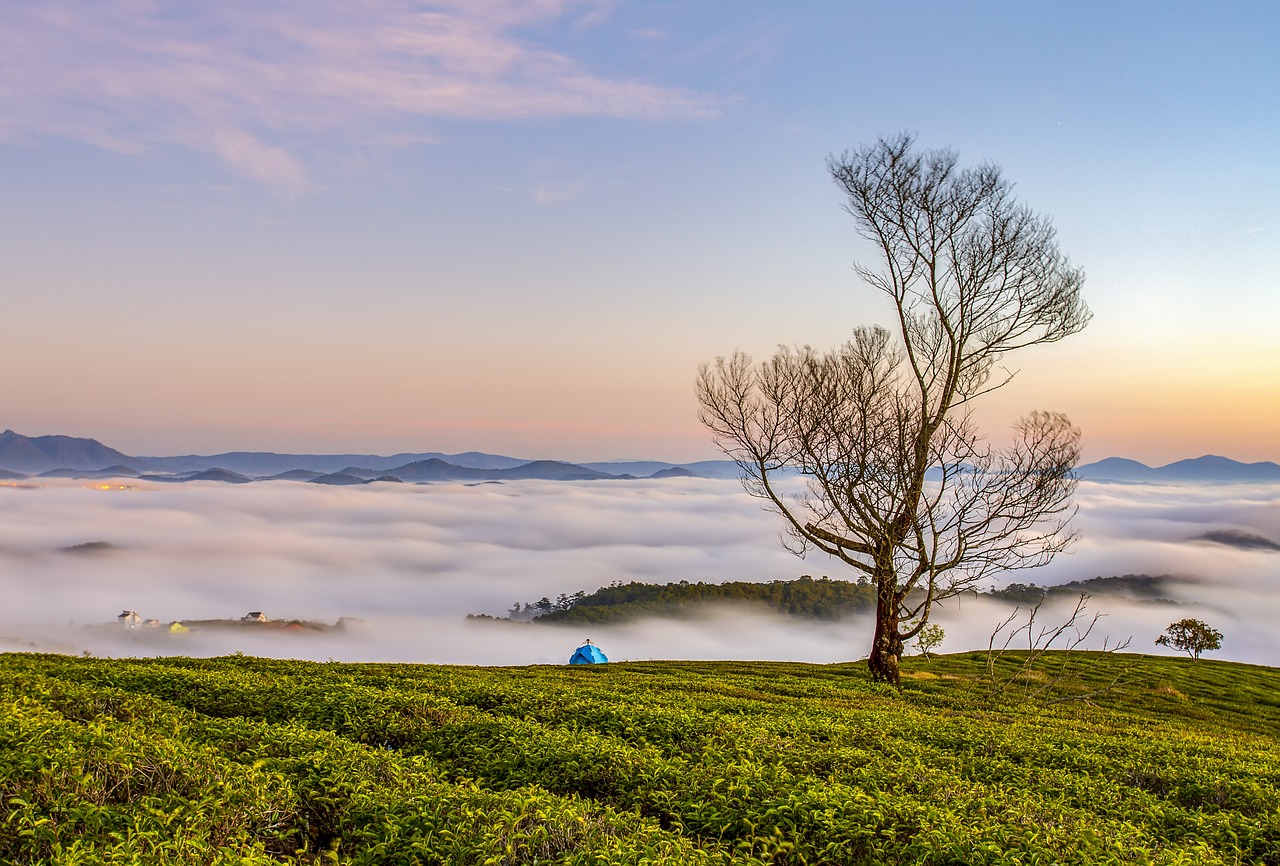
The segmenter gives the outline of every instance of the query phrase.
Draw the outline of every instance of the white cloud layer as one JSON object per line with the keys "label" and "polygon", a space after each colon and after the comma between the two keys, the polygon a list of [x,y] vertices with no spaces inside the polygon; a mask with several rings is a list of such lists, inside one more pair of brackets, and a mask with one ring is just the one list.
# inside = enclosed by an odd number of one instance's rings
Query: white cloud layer
{"label": "white cloud layer", "polygon": [[[827,558],[798,561],[777,546],[778,522],[732,482],[670,478],[664,481],[526,482],[474,486],[379,484],[347,489],[299,483],[144,485],[139,490],[100,490],[69,480],[29,486],[0,486],[0,648],[20,648],[33,640],[44,649],[126,655],[250,653],[286,657],[494,664],[561,663],[582,638],[592,637],[615,659],[682,658],[773,659],[826,662],[862,657],[870,638],[870,621],[818,625],[730,609],[698,621],[568,629],[464,622],[469,612],[501,614],[514,602],[592,590],[615,581],[706,581],[791,579],[803,573],[851,578]],[[1011,575],[1014,580],[1046,584],[1126,573],[1175,574],[1177,606],[1128,603],[1099,595],[1090,609],[1106,613],[1096,637],[1132,638],[1135,651],[1156,652],[1152,640],[1172,621],[1189,615],[1206,620],[1226,633],[1221,658],[1276,665],[1280,660],[1272,635],[1280,614],[1280,553],[1187,541],[1211,529],[1239,529],[1280,540],[1280,487],[1158,487],[1082,484],[1079,495],[1081,540],[1074,553],[1039,571]],[[253,609],[277,618],[335,621],[342,615],[367,619],[371,627],[351,634],[259,638],[212,633],[131,639],[113,625],[123,607],[163,620],[236,618]],[[1009,607],[980,599],[938,612],[947,634],[943,652],[980,648]],[[108,541],[114,548],[102,553],[68,553],[60,549],[93,541]]]}
{"label": "white cloud layer", "polygon": [[427,5],[397,0],[351,3],[334,0],[241,0],[196,4],[164,0],[51,0],[5,4],[0,32],[0,141],[56,136],[135,153],[156,145],[178,145],[211,153],[245,177],[294,193],[313,186],[303,161],[308,136],[322,133],[354,145],[395,139],[430,140],[421,124],[436,118],[504,120],[580,115],[644,118],[705,115],[715,111],[715,103],[705,95],[600,74],[530,37],[534,28],[563,21],[586,28],[609,8],[602,0],[440,0]]}

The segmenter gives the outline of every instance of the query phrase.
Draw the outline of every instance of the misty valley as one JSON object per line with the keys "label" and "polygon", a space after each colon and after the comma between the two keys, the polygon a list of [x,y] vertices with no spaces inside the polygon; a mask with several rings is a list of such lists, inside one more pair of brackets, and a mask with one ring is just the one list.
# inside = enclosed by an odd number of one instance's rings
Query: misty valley
{"label": "misty valley", "polygon": [[[123,479],[24,478],[0,485],[0,563],[14,578],[0,626],[6,647],[106,655],[251,653],[322,660],[500,664],[561,663],[579,639],[592,636],[617,659],[724,658],[834,662],[860,657],[867,624],[868,589],[821,554],[801,563],[776,544],[777,526],[732,480],[688,477],[599,481],[522,480],[491,484],[452,483],[333,486],[279,480],[241,486],[206,480],[172,484]],[[1028,607],[1042,595],[1049,611],[1085,591],[1108,637],[1129,637],[1146,650],[1176,612],[1218,623],[1228,635],[1221,658],[1275,664],[1269,624],[1276,618],[1277,488],[1267,483],[1158,485],[1085,481],[1079,490],[1081,541],[1073,553],[1036,572],[1035,582],[1050,592],[1019,593],[1012,579],[951,600],[935,616],[947,632],[943,652],[984,647],[994,626],[1015,606]],[[530,607],[539,599],[579,599],[571,610],[549,611],[538,629],[503,629],[513,601]],[[643,587],[652,597],[602,604],[619,587]],[[245,611],[263,613],[270,627],[242,628]],[[119,627],[120,612],[137,612],[138,629]],[[831,599],[797,601],[821,587]],[[796,579],[806,572],[830,577],[806,584]]]}
{"label": "misty valley", "polygon": [[[19,863],[603,863],[694,864],[905,863],[1279,863],[1280,707],[1273,625],[1280,615],[1280,485],[1266,481],[1083,480],[1078,488],[1080,543],[1029,579],[1011,576],[939,604],[940,646],[908,646],[899,689],[867,680],[865,655],[875,589],[822,554],[798,560],[777,543],[777,522],[733,480],[672,471],[655,477],[479,479],[328,484],[301,477],[258,480],[13,470],[0,484],[0,566],[11,579],[0,622],[0,861]],[[993,628],[1034,611],[1046,625],[1067,621],[1083,596],[1098,620],[1087,636],[1046,653],[993,640]],[[1221,648],[1201,660],[1155,641],[1173,623],[1191,617],[1220,628]],[[568,664],[577,647],[599,647],[598,663]]]}

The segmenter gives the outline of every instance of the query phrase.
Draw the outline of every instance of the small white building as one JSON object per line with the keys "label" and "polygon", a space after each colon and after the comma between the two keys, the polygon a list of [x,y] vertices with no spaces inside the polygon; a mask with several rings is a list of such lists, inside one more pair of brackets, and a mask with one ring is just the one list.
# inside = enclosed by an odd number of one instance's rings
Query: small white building
{"label": "small white building", "polygon": [[242,621],[249,622],[270,622],[269,618],[261,611],[251,611],[241,618]]}
{"label": "small white building", "polygon": [[141,619],[137,611],[125,610],[117,617],[118,622],[126,628],[135,629],[139,626]]}

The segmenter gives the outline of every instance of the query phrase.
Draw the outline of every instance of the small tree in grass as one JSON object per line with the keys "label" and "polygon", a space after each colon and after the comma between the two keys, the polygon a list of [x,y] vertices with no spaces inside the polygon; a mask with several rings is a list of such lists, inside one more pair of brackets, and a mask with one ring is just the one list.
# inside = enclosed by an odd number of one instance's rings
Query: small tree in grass
{"label": "small tree in grass", "polygon": [[924,656],[927,661],[930,657],[930,653],[941,645],[945,636],[944,629],[939,625],[930,623],[922,627],[916,637],[915,642],[920,654]]}
{"label": "small tree in grass", "polygon": [[1202,652],[1221,649],[1222,633],[1201,620],[1190,618],[1186,618],[1171,624],[1162,635],[1155,640],[1155,644],[1171,647],[1178,650],[1187,652],[1193,659],[1198,659]]}

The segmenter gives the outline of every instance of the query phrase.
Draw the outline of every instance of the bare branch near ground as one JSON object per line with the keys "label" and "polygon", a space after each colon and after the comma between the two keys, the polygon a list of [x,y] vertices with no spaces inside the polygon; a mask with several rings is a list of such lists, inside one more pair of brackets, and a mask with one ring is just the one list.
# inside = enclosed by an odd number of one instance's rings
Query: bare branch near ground
{"label": "bare branch near ground", "polygon": [[[988,643],[986,663],[986,682],[989,698],[1014,697],[1025,701],[1038,700],[1050,704],[1072,701],[1088,702],[1127,683],[1136,662],[1126,665],[1107,682],[1082,689],[1083,675],[1098,657],[1081,649],[1105,614],[1098,612],[1088,615],[1089,594],[1081,593],[1068,617],[1056,625],[1040,623],[1042,600],[1029,609],[1024,622],[1017,624],[1021,607],[1017,608],[993,630]],[[1095,652],[1106,655],[1122,652],[1130,646],[1131,637],[1113,645],[1106,637],[1100,650]],[[1015,663],[1011,669],[999,662],[1007,657]],[[1076,688],[1063,694],[1056,694],[1072,687]]]}

